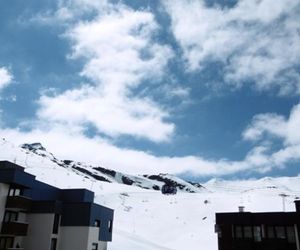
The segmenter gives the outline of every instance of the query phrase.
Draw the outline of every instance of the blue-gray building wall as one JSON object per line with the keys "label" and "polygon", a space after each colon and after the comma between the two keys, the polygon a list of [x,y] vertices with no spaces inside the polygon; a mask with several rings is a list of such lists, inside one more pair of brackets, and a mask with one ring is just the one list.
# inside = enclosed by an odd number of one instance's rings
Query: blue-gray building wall
{"label": "blue-gray building wall", "polygon": [[[112,234],[113,224],[114,214],[113,210],[110,209],[106,207],[96,204],[91,204],[91,208],[90,225],[93,225],[94,221],[98,219],[99,220],[101,220],[100,231],[99,239],[102,241],[112,241]],[[111,223],[111,225],[108,224]],[[108,227],[110,226],[111,228]]]}

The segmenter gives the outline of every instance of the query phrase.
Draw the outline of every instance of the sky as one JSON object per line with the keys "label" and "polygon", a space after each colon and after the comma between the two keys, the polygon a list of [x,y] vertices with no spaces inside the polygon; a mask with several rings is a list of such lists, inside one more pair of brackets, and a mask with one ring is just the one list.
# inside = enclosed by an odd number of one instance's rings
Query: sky
{"label": "sky", "polygon": [[300,0],[275,1],[271,0],[123,0],[47,0],[41,1],[1,0],[0,8],[0,136],[16,144],[39,142],[61,159],[71,159],[135,174],[166,173],[178,175],[191,180],[202,180],[215,177],[230,178],[258,178],[264,176],[291,176],[299,174],[300,152]]}

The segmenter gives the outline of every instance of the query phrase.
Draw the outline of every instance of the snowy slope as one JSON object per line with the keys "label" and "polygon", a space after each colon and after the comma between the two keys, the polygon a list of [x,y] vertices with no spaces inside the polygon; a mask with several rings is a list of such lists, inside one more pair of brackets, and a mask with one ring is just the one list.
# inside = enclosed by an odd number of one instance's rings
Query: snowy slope
{"label": "snowy slope", "polygon": [[60,160],[56,158],[53,154],[49,152],[39,143],[35,143],[31,144],[24,144],[20,146],[26,154],[30,156],[28,160],[27,156],[27,161],[32,159],[35,155],[43,157],[62,167],[67,168],[75,172],[80,173],[88,178],[113,183],[117,183],[136,186],[146,189],[161,190],[162,185],[166,184],[171,184],[176,186],[180,190],[178,191],[193,193],[202,192],[203,188],[200,184],[193,184],[180,179],[174,176],[166,174],[135,176],[118,172],[110,169],[104,168],[100,166],[93,166],[83,163],[79,162],[75,162],[71,160]]}
{"label": "snowy slope", "polygon": [[[166,196],[155,190],[142,188],[135,183],[131,185],[122,184],[122,174],[118,173],[113,177],[106,173],[96,171],[93,167],[82,164],[76,163],[94,173],[110,180],[110,182],[97,180],[90,175],[72,168],[72,164],[57,159],[50,153],[36,145],[36,149],[21,148],[3,139],[0,143],[0,160],[9,160],[26,167],[26,171],[37,176],[37,179],[62,188],[87,188],[94,191],[96,202],[115,209],[115,214],[113,242],[109,243],[109,250],[150,250],[170,249],[174,250],[191,249],[217,250],[217,238],[214,232],[215,212],[237,211],[238,206],[243,205],[247,211],[282,211],[282,199],[279,195],[283,193],[288,195],[285,202],[286,210],[294,211],[293,200],[300,196],[300,177],[265,178],[260,180],[228,181],[217,179],[213,179],[202,186],[198,192],[190,193],[185,189],[174,196]],[[148,188],[155,184],[161,186],[163,182],[156,177],[142,176],[130,176],[133,181],[136,177],[142,183],[148,183]],[[179,184],[183,184],[190,187],[185,181],[170,175],[156,175],[162,178],[170,179]]]}

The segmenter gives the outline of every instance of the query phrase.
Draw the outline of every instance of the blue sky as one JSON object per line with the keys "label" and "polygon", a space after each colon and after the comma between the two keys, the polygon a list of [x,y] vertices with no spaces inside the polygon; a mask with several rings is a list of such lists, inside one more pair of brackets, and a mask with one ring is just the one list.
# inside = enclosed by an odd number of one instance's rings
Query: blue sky
{"label": "blue sky", "polygon": [[17,144],[39,141],[59,157],[88,162],[130,173],[149,173],[168,172],[196,180],[201,180],[213,177],[236,178],[246,178],[270,175],[295,175],[299,174],[300,150],[300,59],[300,3],[296,0],[280,2],[268,0],[212,1],[167,1],[96,1],[86,0],[30,1],[11,0],[0,2],[0,130],[1,136]]}

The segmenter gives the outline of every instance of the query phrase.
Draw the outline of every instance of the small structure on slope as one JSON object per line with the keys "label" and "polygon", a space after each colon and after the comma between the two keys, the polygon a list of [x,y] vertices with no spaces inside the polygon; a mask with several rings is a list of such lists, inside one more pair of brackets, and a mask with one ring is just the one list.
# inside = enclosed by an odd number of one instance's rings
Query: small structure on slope
{"label": "small structure on slope", "polygon": [[169,184],[164,184],[162,187],[161,192],[162,190],[162,194],[171,195],[169,194],[175,195],[177,193],[177,189],[175,185]]}

